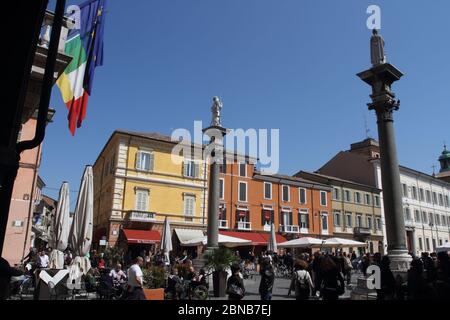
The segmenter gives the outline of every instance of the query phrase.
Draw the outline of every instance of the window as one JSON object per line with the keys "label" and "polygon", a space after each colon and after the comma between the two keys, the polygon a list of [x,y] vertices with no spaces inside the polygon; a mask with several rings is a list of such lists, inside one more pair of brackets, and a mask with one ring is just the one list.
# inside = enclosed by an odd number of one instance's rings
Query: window
{"label": "window", "polygon": [[433,197],[433,204],[438,204],[437,197],[437,196],[436,192],[434,192],[432,193]]}
{"label": "window", "polygon": [[375,204],[376,207],[380,207],[380,197],[377,195],[374,196]]}
{"label": "window", "polygon": [[426,201],[427,203],[431,203],[431,192],[428,190],[426,190]]}
{"label": "window", "polygon": [[367,227],[368,229],[372,229],[373,228],[372,223],[372,217],[368,216],[367,219]]}
{"label": "window", "polygon": [[239,197],[238,201],[246,202],[247,200],[247,183],[243,182],[239,182],[239,191],[238,189]]}
{"label": "window", "polygon": [[436,225],[439,226],[441,225],[441,221],[439,213],[438,215],[437,213],[435,217],[436,223]]}
{"label": "window", "polygon": [[327,206],[327,195],[326,191],[320,191],[320,202],[321,206]]}
{"label": "window", "polygon": [[422,251],[423,251],[423,240],[420,236],[418,239],[419,245],[419,250]]}
{"label": "window", "polygon": [[449,201],[449,197],[450,196],[446,195],[444,197],[445,200],[444,203],[446,207],[449,207],[450,206]]}
{"label": "window", "polygon": [[299,188],[299,203],[302,204],[306,204],[307,200],[306,202],[306,189],[302,188]]}
{"label": "window", "polygon": [[430,251],[430,243],[429,238],[424,239],[426,240],[426,250],[429,251]]}
{"label": "window", "polygon": [[199,164],[194,162],[193,160],[188,160],[184,162],[184,166],[183,175],[186,177],[197,178],[199,173]]}
{"label": "window", "polygon": [[264,182],[264,199],[272,199],[272,183]]}
{"label": "window", "polygon": [[140,211],[148,211],[148,205],[149,191],[147,190],[141,189],[137,189],[136,191],[136,195],[135,210]]}
{"label": "window", "polygon": [[442,215],[441,224],[443,226],[447,226],[447,220],[445,215]]}
{"label": "window", "polygon": [[362,215],[357,215],[356,218],[356,227],[362,227]]}
{"label": "window", "polygon": [[224,179],[219,179],[219,195],[220,199],[224,199]]}
{"label": "window", "polygon": [[348,212],[346,212],[346,227],[350,227],[351,229],[352,225],[352,213]]}
{"label": "window", "polygon": [[439,201],[439,205],[442,206],[444,205],[443,196],[444,195],[440,194],[438,195],[439,199],[438,197]]}
{"label": "window", "polygon": [[185,196],[184,199],[184,215],[187,216],[186,219],[186,221],[193,221],[192,217],[194,216],[195,208],[195,197],[193,196]]}
{"label": "window", "polygon": [[429,216],[429,223],[433,225],[434,225],[434,217],[432,213],[430,211]]}
{"label": "window", "polygon": [[341,215],[340,211],[336,210],[335,212],[334,210],[334,226],[339,226],[340,228],[341,224]]}
{"label": "window", "polygon": [[367,205],[371,205],[371,198],[370,194],[365,194],[365,204]]}
{"label": "window", "polygon": [[439,239],[439,246],[442,246],[443,242],[442,239]]}
{"label": "window", "polygon": [[137,170],[149,171],[153,171],[154,161],[154,157],[153,153],[145,151],[138,151],[136,155],[136,166],[135,166]]}
{"label": "window", "polygon": [[402,183],[402,191],[403,197],[408,197],[408,189],[406,184]]}
{"label": "window", "polygon": [[359,192],[355,192],[355,203],[361,203],[361,194]]}
{"label": "window", "polygon": [[433,251],[437,250],[436,249],[436,239],[433,238],[432,241],[433,247]]}
{"label": "window", "polygon": [[415,210],[414,213],[416,223],[421,222],[421,217],[420,212],[419,210]]}
{"label": "window", "polygon": [[417,200],[418,196],[417,195],[417,188],[414,186],[412,186],[412,198],[416,200]]}
{"label": "window", "polygon": [[333,188],[333,200],[340,200],[340,190],[337,188]]}
{"label": "window", "polygon": [[219,166],[219,172],[223,174],[227,173],[226,172],[226,158],[224,157],[223,161]]}
{"label": "window", "polygon": [[239,176],[244,177],[248,176],[246,174],[246,163],[239,163]]}
{"label": "window", "polygon": [[347,202],[351,202],[351,194],[349,190],[345,190],[344,192],[345,196],[345,201]]}
{"label": "window", "polygon": [[378,230],[382,230],[381,218],[376,218],[376,229]]}
{"label": "window", "polygon": [[299,220],[298,218],[299,223],[299,227],[303,229],[307,229],[309,226],[308,210],[306,209],[299,209]]}
{"label": "window", "polygon": [[428,217],[426,212],[424,210],[422,213],[422,222],[424,223],[428,223]]}
{"label": "window", "polygon": [[282,201],[285,202],[289,202],[290,200],[290,187],[285,185],[283,185],[282,188]]}
{"label": "window", "polygon": [[322,212],[321,214],[322,226],[322,231],[327,232],[328,230],[328,214],[326,212]]}
{"label": "window", "polygon": [[405,209],[404,207],[405,220],[407,221],[411,221],[411,215],[410,210],[407,206]]}
{"label": "window", "polygon": [[420,188],[419,189],[419,199],[420,201],[424,201],[425,200],[424,193],[424,189]]}

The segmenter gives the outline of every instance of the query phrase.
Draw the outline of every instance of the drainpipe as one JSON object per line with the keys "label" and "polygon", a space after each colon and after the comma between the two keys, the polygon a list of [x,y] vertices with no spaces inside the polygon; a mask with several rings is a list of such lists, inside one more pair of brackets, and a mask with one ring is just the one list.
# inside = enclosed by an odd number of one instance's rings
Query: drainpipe
{"label": "drainpipe", "polygon": [[27,245],[27,241],[29,234],[30,226],[30,222],[32,219],[32,213],[33,201],[35,190],[36,179],[38,174],[37,173],[38,164],[41,151],[41,145],[39,145],[37,152],[35,164],[35,166],[33,169],[33,179],[30,194],[30,199],[28,211],[27,226],[24,241],[22,256],[22,260],[25,255]]}

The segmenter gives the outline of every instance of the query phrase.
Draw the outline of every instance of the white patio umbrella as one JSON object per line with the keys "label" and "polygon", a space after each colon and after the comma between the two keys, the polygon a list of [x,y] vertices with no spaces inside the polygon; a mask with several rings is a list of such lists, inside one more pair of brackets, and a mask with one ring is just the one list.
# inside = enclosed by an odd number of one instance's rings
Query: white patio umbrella
{"label": "white patio umbrella", "polygon": [[450,251],[450,242],[447,242],[441,246],[436,247],[436,252],[445,252]]}
{"label": "white patio umbrella", "polygon": [[309,248],[314,246],[318,246],[322,245],[323,241],[323,240],[315,238],[309,237],[304,237],[296,239],[295,239],[281,243],[277,246],[287,248]]}
{"label": "white patio umbrella", "polygon": [[63,251],[67,248],[70,229],[70,208],[69,185],[67,182],[63,182],[59,192],[58,203],[57,202],[56,214],[53,221],[53,232],[52,245],[53,249],[50,256],[50,268],[63,269],[64,267],[64,255]]}
{"label": "white patio umbrella", "polygon": [[275,231],[275,227],[273,223],[272,222],[271,227],[270,236],[267,248],[268,251],[273,252],[277,252],[278,248],[277,249],[277,244]]}
{"label": "white patio umbrella", "polygon": [[340,238],[330,238],[325,240],[323,246],[328,247],[363,247],[367,246],[367,243],[363,242],[356,241],[348,239]]}
{"label": "white patio umbrella", "polygon": [[69,242],[75,258],[72,263],[71,268],[70,278],[75,279],[81,276],[81,273],[86,274],[91,267],[90,261],[88,255],[92,241],[93,227],[93,175],[92,166],[86,166],[81,183],[80,187],[69,238]]}
{"label": "white patio umbrella", "polygon": [[[228,247],[234,247],[251,245],[253,243],[249,240],[247,240],[239,238],[219,234],[218,241],[219,244]],[[202,236],[204,237],[197,238],[187,241],[183,244],[180,245],[184,246],[197,246],[206,245],[207,243],[207,236]]]}
{"label": "white patio umbrella", "polygon": [[173,249],[171,237],[171,234],[170,223],[167,217],[166,216],[164,223],[162,235],[161,240],[161,250],[163,251],[164,255],[164,261],[166,265],[170,265],[170,261],[169,254]]}

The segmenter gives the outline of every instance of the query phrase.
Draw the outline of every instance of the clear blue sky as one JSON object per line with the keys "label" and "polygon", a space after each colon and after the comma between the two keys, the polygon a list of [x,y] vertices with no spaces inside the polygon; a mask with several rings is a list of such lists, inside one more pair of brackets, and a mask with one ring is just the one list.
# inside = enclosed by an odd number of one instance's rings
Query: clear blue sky
{"label": "clear blue sky", "polygon": [[[223,124],[231,128],[280,128],[280,173],[292,174],[300,170],[315,170],[339,151],[348,149],[351,143],[365,138],[364,116],[366,117],[371,136],[377,137],[375,114],[366,110],[371,89],[354,75],[370,66],[369,46],[370,32],[366,26],[368,4],[380,4],[382,11],[382,34],[385,40],[388,60],[406,74],[393,88],[401,102],[401,108],[395,115],[399,160],[402,165],[430,173],[446,139],[450,144],[450,93],[450,36],[450,2],[446,0],[425,1],[303,0],[144,0],[137,1],[110,0],[105,31],[105,53],[104,66],[97,69],[93,92],[88,107],[87,118],[73,138],[67,128],[67,111],[57,89],[53,90],[52,105],[57,111],[53,123],[48,126],[40,174],[50,188],[58,188],[63,180],[69,181],[72,190],[77,190],[84,166],[93,163],[112,132],[118,128],[140,131],[154,131],[170,135],[174,128],[193,128],[193,120],[210,121],[211,96],[219,95],[224,103]],[[46,193],[56,198],[57,190],[47,189]]]}

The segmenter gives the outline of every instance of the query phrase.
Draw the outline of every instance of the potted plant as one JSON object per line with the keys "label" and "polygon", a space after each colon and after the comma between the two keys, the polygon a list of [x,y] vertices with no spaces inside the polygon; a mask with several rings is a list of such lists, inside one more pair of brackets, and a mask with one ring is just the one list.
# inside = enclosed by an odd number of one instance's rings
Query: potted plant
{"label": "potted plant", "polygon": [[164,300],[164,288],[166,276],[164,268],[156,266],[143,270],[144,289],[144,293],[148,301],[149,300]]}
{"label": "potted plant", "polygon": [[226,294],[226,289],[227,273],[226,269],[230,267],[231,264],[237,260],[237,258],[232,251],[224,247],[220,247],[220,248],[205,252],[204,258],[208,269],[213,270],[213,289],[215,297],[224,297]]}

